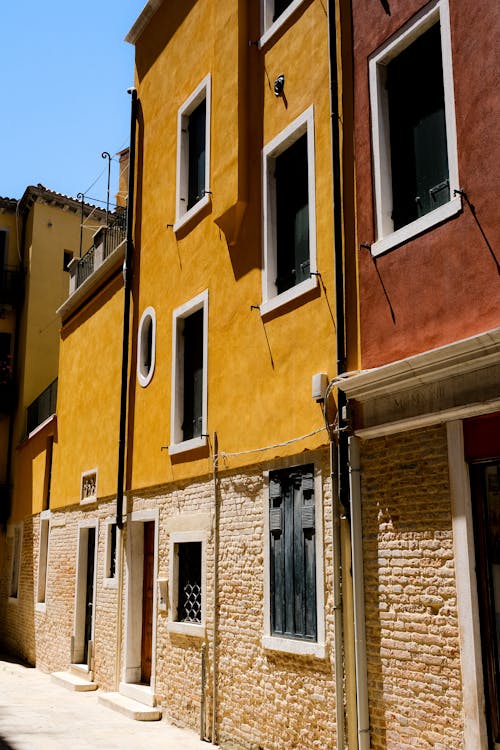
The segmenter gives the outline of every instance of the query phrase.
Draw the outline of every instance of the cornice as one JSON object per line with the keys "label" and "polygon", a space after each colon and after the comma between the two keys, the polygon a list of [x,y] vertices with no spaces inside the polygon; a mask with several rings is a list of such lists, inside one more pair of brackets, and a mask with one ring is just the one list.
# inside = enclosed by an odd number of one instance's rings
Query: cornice
{"label": "cornice", "polygon": [[161,5],[163,4],[164,0],[148,0],[148,1],[125,38],[125,41],[133,45],[135,44],[154,15]]}
{"label": "cornice", "polygon": [[476,371],[500,363],[500,328],[496,328],[465,339],[458,341],[375,368],[350,375],[349,373],[342,374],[335,380],[335,385],[346,394],[348,398],[361,402],[396,392],[404,391],[418,386],[435,383],[446,378]]}

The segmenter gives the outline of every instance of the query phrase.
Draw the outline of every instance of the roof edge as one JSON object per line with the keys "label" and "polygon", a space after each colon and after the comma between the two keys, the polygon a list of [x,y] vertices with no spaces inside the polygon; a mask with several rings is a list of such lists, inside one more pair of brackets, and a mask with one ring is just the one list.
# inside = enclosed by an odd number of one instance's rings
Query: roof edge
{"label": "roof edge", "polygon": [[148,1],[125,38],[125,41],[133,45],[134,45],[158,9],[163,4],[164,0],[148,0]]}

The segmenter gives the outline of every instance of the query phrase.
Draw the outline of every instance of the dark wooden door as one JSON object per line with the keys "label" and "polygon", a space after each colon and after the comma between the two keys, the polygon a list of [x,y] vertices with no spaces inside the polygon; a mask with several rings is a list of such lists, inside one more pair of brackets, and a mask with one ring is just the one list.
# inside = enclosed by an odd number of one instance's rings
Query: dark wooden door
{"label": "dark wooden door", "polygon": [[87,551],[87,563],[86,586],[85,615],[84,643],[83,654],[83,663],[86,663],[88,659],[88,644],[92,637],[93,616],[94,602],[94,569],[95,547],[95,528],[88,528]]}
{"label": "dark wooden door", "polygon": [[152,643],[153,613],[153,592],[154,570],[154,534],[155,526],[154,522],[146,522],[144,525],[144,546],[143,569],[143,590],[142,613],[141,661],[141,682],[149,684],[151,679]]}
{"label": "dark wooden door", "polygon": [[481,634],[485,683],[486,713],[491,746],[497,747],[500,742],[500,459],[496,461],[472,466],[471,469],[476,557]]}

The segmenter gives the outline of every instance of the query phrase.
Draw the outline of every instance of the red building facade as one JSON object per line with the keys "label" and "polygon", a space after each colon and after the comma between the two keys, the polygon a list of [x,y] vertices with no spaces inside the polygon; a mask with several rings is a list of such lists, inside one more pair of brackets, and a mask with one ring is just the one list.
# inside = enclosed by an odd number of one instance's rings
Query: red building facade
{"label": "red building facade", "polygon": [[497,127],[500,112],[498,60],[500,41],[500,16],[493,0],[478,4],[462,0],[402,1],[382,0],[370,3],[352,0],[357,217],[360,312],[360,372],[347,373],[340,386],[348,398],[352,420],[351,448],[359,449],[367,644],[368,700],[371,748],[459,748],[498,750],[500,744],[500,240],[496,194],[500,148]]}

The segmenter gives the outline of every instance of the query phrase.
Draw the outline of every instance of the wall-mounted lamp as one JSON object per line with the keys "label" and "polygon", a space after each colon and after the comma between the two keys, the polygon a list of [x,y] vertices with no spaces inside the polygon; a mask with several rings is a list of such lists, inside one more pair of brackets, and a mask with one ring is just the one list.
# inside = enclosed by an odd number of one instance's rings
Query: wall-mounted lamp
{"label": "wall-mounted lamp", "polygon": [[275,96],[279,97],[283,95],[285,80],[285,75],[281,74],[275,79],[273,88]]}

